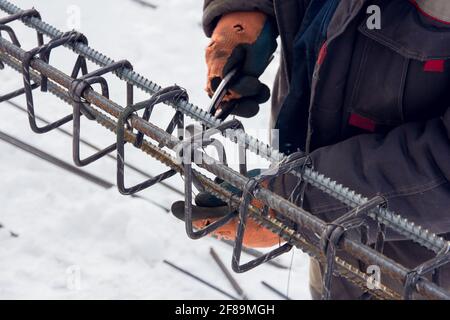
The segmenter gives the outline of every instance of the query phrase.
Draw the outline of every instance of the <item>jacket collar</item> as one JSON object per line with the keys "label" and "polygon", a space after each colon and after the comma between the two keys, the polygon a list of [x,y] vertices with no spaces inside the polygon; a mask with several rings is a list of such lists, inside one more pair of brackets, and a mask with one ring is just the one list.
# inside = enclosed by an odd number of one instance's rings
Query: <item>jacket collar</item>
{"label": "jacket collar", "polygon": [[442,22],[450,23],[450,0],[415,0],[413,1],[422,12],[431,17]]}
{"label": "jacket collar", "polygon": [[[342,0],[338,6],[334,16],[330,23],[328,31],[328,39],[332,40],[342,33],[348,23],[354,19],[365,4],[370,3],[371,0]],[[412,3],[424,14],[434,19],[444,23],[450,24],[450,0],[408,0]]]}

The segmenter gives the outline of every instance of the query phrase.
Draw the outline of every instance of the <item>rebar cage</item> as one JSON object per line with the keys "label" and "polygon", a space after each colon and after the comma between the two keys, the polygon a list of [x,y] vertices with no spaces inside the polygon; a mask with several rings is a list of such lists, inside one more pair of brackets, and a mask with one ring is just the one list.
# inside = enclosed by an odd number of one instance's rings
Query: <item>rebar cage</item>
{"label": "rebar cage", "polygon": [[[9,15],[0,20],[0,67],[7,65],[23,75],[23,87],[0,97],[0,102],[25,94],[30,126],[36,133],[45,133],[73,120],[73,152],[75,165],[85,166],[117,150],[117,185],[121,193],[129,195],[142,191],[179,173],[185,177],[186,230],[189,237],[196,239],[209,235],[232,219],[240,219],[232,259],[232,266],[235,272],[246,272],[296,247],[307,253],[326,267],[323,286],[323,299],[331,299],[331,276],[342,276],[362,289],[368,296],[380,299],[412,299],[415,292],[420,297],[435,299],[450,299],[450,293],[439,285],[439,269],[450,261],[449,242],[389,210],[385,199],[376,195],[371,200],[314,171],[307,156],[299,153],[286,156],[245,133],[242,124],[236,120],[226,122],[190,103],[187,93],[178,86],[162,88],[134,71],[130,62],[124,60],[116,62],[88,46],[87,37],[77,32],[64,33],[44,22],[37,10],[23,10],[5,0],[0,0],[0,9]],[[322,220],[303,209],[290,199],[284,198],[270,190],[270,181],[284,174],[296,175],[300,184],[309,184],[349,206],[348,213],[331,223]],[[383,255],[384,234],[389,228],[435,253],[435,258],[411,270]],[[125,187],[125,152],[124,147],[127,142],[169,167],[168,171],[132,187]],[[246,224],[249,217],[281,237],[285,243],[267,254],[242,265],[241,258]],[[202,230],[194,230],[192,219],[192,193],[194,185],[197,189],[207,191],[229,204],[230,214]],[[85,159],[80,159],[80,120],[82,116],[101,125],[117,135],[117,142]],[[33,96],[36,88],[54,95],[73,108],[69,115],[43,127],[37,126]],[[220,142],[210,136],[217,132],[234,142],[243,162],[238,173],[227,165],[225,156],[218,160],[209,155],[203,147],[212,145],[221,150]],[[389,274],[404,289],[399,291],[381,282],[372,287],[373,278],[363,270],[347,261],[340,253],[366,265],[378,265],[383,273]],[[71,75],[67,75],[50,64],[51,50],[63,46],[75,52],[75,65]],[[19,40],[9,22],[21,21],[36,32],[38,40],[36,48],[29,51],[21,49]],[[125,108],[110,99],[108,81],[103,77],[111,72],[126,83],[127,99]],[[272,163],[271,168],[252,178],[246,176],[245,156],[246,152],[253,152]],[[175,109],[175,113],[166,131],[149,121],[156,105],[162,103],[169,105]],[[200,135],[183,136],[184,117],[195,119],[204,128]],[[378,240],[374,246],[367,244],[367,229],[370,219],[378,224]],[[234,193],[204,175],[203,169],[238,189],[240,193]],[[134,104],[132,91],[137,88],[151,95],[148,100]],[[89,72],[86,63],[87,59],[99,66],[99,69]],[[349,230],[359,230],[362,239],[347,236]],[[262,209],[252,205],[255,198],[265,205]],[[318,242],[305,237],[305,231],[318,237]],[[94,91],[93,85],[100,85],[101,92]],[[275,216],[268,214],[268,208],[276,212]],[[424,276],[433,273],[432,282]],[[8,39],[3,38],[2,32],[7,33]],[[200,157],[202,162],[191,162]],[[43,36],[50,38],[46,44]]]}

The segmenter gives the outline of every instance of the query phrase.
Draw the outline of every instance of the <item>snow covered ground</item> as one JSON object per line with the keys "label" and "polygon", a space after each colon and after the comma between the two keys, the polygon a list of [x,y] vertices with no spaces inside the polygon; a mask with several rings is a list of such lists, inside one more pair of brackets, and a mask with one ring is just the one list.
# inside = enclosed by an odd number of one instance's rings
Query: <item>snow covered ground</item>
{"label": "snow covered ground", "polygon": [[[172,269],[162,262],[165,258],[233,294],[233,290],[209,254],[209,248],[214,246],[228,266],[231,260],[231,248],[213,239],[205,239],[194,242],[185,235],[184,226],[162,210],[146,201],[122,196],[114,189],[106,191],[0,141],[0,223],[4,225],[0,230],[0,299],[224,299],[224,296]],[[164,86],[176,83],[186,88],[195,104],[206,107],[208,99],[203,90],[206,71],[203,60],[203,50],[207,42],[200,27],[202,4],[201,0],[151,0],[158,8],[146,8],[131,0],[20,0],[15,3],[25,9],[33,6],[40,10],[44,20],[63,30],[76,26],[88,36],[91,45],[116,60],[128,58],[140,73]],[[251,299],[277,299],[276,295],[261,286],[262,279],[285,293],[290,282],[289,295],[294,299],[309,299],[307,282],[308,258],[298,250],[279,259],[287,267],[292,263],[292,270],[282,270],[266,265],[248,273],[235,276]],[[39,137],[30,131],[26,115],[3,103],[1,107],[0,130],[21,139],[71,163],[71,140],[56,131]],[[49,119],[55,119],[71,110],[49,95],[36,94],[37,114]],[[144,197],[168,207],[180,197],[160,185],[142,193]],[[97,145],[108,145],[114,138],[93,124],[83,122],[83,136]],[[112,182],[115,175],[115,163],[109,159],[104,159],[85,169]],[[132,163],[153,174],[160,172],[162,167],[133,149],[126,156]],[[3,93],[19,87],[21,79],[19,75],[8,68],[0,72],[1,89]],[[52,61],[68,73],[75,57],[66,50],[61,50],[52,55]],[[256,119],[245,121],[247,128],[266,131],[269,117],[267,105]],[[25,48],[34,47],[35,35],[24,27],[19,34]],[[118,82],[111,89],[113,99],[122,103],[125,98],[123,83]],[[272,81],[276,68],[275,62],[264,76],[266,83]],[[138,174],[130,173],[129,184],[143,180]],[[168,182],[179,188],[182,179],[174,178]],[[144,93],[137,93],[136,100],[145,99]],[[22,96],[14,101],[25,106]],[[11,238],[9,230],[20,236]],[[168,121],[163,115],[160,122]]]}

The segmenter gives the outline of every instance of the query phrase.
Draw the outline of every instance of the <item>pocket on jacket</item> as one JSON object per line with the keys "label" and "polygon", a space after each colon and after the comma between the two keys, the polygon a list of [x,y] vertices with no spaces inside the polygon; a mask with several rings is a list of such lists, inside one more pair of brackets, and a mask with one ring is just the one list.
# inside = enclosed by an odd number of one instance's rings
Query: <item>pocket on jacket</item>
{"label": "pocket on jacket", "polygon": [[377,128],[385,127],[394,127],[406,122],[427,120],[442,115],[450,103],[450,75],[448,61],[450,57],[450,29],[446,27],[437,27],[431,24],[426,17],[422,17],[413,5],[406,1],[381,1],[382,11],[382,29],[369,29],[364,18],[358,29],[357,36],[355,42],[355,50],[350,70],[345,102],[345,108],[350,115],[355,114],[373,122]]}
{"label": "pocket on jacket", "polygon": [[395,126],[403,123],[403,99],[405,87],[405,82],[408,70],[409,63],[409,59],[397,53],[365,35],[359,34],[356,54],[360,56],[355,59],[357,65],[351,68],[353,81],[350,81],[347,99],[347,110],[351,113],[357,114],[372,121],[377,125],[390,126]]}

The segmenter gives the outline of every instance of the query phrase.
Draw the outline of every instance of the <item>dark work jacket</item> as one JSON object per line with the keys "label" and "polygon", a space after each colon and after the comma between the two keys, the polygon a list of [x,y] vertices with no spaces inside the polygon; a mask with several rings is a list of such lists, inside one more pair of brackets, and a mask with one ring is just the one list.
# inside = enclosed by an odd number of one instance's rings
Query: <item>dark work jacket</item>
{"label": "dark work jacket", "polygon": [[[446,26],[435,25],[423,17],[408,0],[381,0],[376,2],[381,8],[382,29],[369,30],[367,26],[366,4],[374,4],[375,1],[340,1],[335,10],[333,6],[334,0],[320,1],[322,17],[318,23],[322,27],[327,26],[324,38],[320,33],[306,48],[306,58],[302,57],[302,42],[299,37],[295,43],[293,70],[297,71],[305,64],[310,64],[314,58],[313,71],[309,67],[303,68],[308,73],[299,76],[307,79],[303,86],[298,86],[299,75],[292,78],[290,95],[281,109],[277,124],[279,128],[289,128],[282,134],[288,139],[303,136],[288,129],[308,128],[303,140],[292,140],[301,150],[310,150],[315,168],[322,173],[369,198],[379,193],[387,198],[391,209],[436,233],[446,233],[450,231],[450,100],[450,29]],[[347,209],[315,188],[309,188],[305,194],[307,205],[315,214],[323,214],[330,221]],[[389,239],[399,239],[397,235],[391,233]],[[331,19],[327,15],[331,7],[333,11]],[[306,97],[300,97],[303,91]]]}
{"label": "dark work jacket", "polygon": [[[450,87],[448,79],[450,43],[447,32],[438,27],[432,30],[420,28],[420,21],[414,7],[406,0],[377,1],[359,0],[340,0],[325,25],[323,41],[310,43],[312,50],[302,76],[307,78],[307,96],[290,105],[278,103],[275,107],[273,121],[281,131],[281,149],[285,148],[286,140],[289,144],[288,152],[297,149],[310,150],[315,169],[368,198],[380,193],[388,199],[390,208],[435,233],[450,233],[450,114],[445,99],[446,86]],[[240,5],[249,4],[244,10],[259,9],[258,5],[264,4],[268,14],[272,10],[278,22],[284,49],[282,65],[274,96],[283,99],[287,89],[291,89],[293,78],[289,71],[298,71],[293,66],[298,53],[293,49],[296,36],[305,17],[304,1],[274,1],[272,8],[269,1],[254,1],[210,0],[218,5],[215,10],[220,11],[220,2],[227,3],[227,8],[236,11]],[[332,220],[348,208],[316,189],[308,188],[305,195],[305,204],[308,210]],[[375,2],[382,6],[382,30],[368,30],[363,20],[366,6]],[[421,94],[415,96],[416,103],[403,101],[405,88],[414,80],[409,76],[417,74],[425,85],[418,88]],[[329,5],[332,0],[315,0],[316,4]],[[442,66],[432,60],[444,60],[443,73],[439,70]],[[205,13],[208,21],[212,21],[207,5]],[[396,234],[390,234],[390,240],[398,238]],[[293,22],[292,14],[297,14],[297,20]],[[443,37],[441,42],[436,37],[439,33]],[[404,110],[406,105],[417,109]],[[431,72],[419,72],[427,69]]]}

